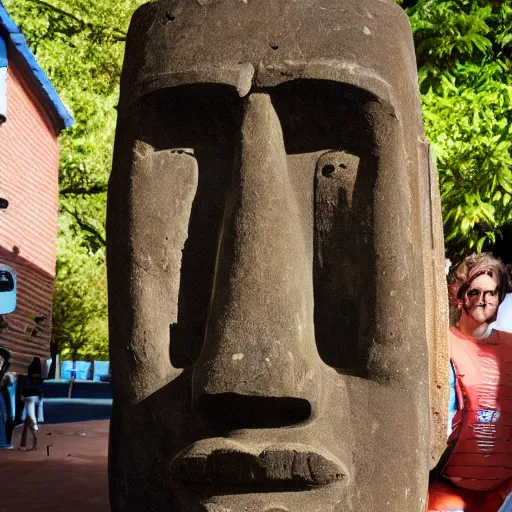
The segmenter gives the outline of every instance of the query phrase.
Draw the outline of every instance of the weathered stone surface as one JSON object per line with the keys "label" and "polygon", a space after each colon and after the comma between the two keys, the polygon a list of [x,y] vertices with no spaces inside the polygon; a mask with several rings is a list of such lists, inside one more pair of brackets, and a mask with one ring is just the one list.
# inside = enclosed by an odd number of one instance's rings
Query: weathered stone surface
{"label": "weathered stone surface", "polygon": [[330,484],[341,480],[347,476],[347,471],[339,461],[335,460],[329,452],[306,445],[291,443],[267,446],[253,443],[248,445],[223,438],[213,438],[196,443],[177,456],[171,465],[171,479],[190,484],[206,484],[227,487],[241,486],[245,490],[260,486],[277,489],[294,489],[301,490]]}
{"label": "weathered stone surface", "polygon": [[446,318],[439,197],[422,132],[412,39],[406,14],[392,1],[376,0],[161,0],[144,5],[135,13],[129,33],[122,79],[114,163],[109,190],[107,222],[111,356],[115,396],[110,441],[110,492],[113,511],[361,511],[424,512],[429,468],[445,441]]}

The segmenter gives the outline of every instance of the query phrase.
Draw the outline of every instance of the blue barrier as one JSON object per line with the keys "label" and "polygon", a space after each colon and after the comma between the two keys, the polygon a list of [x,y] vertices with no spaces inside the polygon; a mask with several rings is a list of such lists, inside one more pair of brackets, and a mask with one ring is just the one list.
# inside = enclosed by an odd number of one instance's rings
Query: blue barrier
{"label": "blue barrier", "polygon": [[91,363],[86,361],[63,361],[61,365],[61,379],[68,379],[85,380],[89,379],[89,376],[91,368]]}
{"label": "blue barrier", "polygon": [[111,414],[112,399],[86,399],[74,398],[70,399],[66,398],[54,398],[50,399],[44,399],[45,424],[63,423],[109,419]]}
{"label": "blue barrier", "polygon": [[43,384],[44,398],[68,398],[70,394],[71,399],[90,399],[111,399],[113,398],[111,382],[76,381],[66,380],[46,380]]}
{"label": "blue barrier", "polygon": [[[112,387],[110,382],[104,382],[60,380],[47,380],[43,382],[45,423],[57,423],[74,422],[104,419],[109,419],[111,410],[112,398]],[[68,397],[71,390],[71,398]]]}
{"label": "blue barrier", "polygon": [[45,398],[67,398],[69,391],[69,380],[47,380],[43,382],[43,392]]}
{"label": "blue barrier", "polygon": [[112,392],[112,387],[110,383],[99,382],[89,381],[74,381],[71,397],[75,399],[89,398],[100,399],[110,399],[113,397]]}
{"label": "blue barrier", "polygon": [[93,368],[94,366],[93,375],[93,380],[99,382],[103,380],[101,379],[109,376],[109,368],[110,364],[109,361],[94,361],[94,363]]}
{"label": "blue barrier", "polygon": [[74,377],[73,372],[73,362],[71,361],[63,361],[61,364],[61,378],[64,379],[70,379]]}

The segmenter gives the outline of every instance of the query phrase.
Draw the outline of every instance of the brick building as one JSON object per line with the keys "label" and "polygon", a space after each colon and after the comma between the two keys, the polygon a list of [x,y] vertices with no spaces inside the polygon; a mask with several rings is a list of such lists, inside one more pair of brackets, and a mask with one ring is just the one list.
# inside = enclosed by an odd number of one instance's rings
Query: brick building
{"label": "brick building", "polygon": [[8,15],[0,1],[0,197],[8,200],[8,208],[0,210],[0,264],[6,264],[15,271],[17,280],[17,306],[14,312],[0,317],[0,345],[9,349],[12,354],[13,370],[23,372],[34,356],[49,357],[52,309],[55,275],[58,204],[59,134],[63,129],[72,125],[74,121],[31,52],[24,37]]}

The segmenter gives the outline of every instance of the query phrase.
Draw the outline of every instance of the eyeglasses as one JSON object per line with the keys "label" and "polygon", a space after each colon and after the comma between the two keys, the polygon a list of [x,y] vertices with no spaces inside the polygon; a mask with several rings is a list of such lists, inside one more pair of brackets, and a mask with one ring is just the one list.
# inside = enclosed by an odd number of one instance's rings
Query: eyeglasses
{"label": "eyeglasses", "polygon": [[498,289],[490,290],[482,290],[478,288],[471,288],[466,294],[467,298],[472,302],[495,303],[498,299]]}

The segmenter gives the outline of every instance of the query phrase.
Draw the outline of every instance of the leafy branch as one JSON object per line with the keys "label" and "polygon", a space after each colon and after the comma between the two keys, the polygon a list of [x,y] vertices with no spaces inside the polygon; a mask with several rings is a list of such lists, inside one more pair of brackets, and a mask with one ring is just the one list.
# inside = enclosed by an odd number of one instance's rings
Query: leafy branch
{"label": "leafy branch", "polygon": [[61,196],[74,195],[92,195],[99,194],[107,192],[107,185],[103,184],[87,186],[78,185],[70,186],[63,188],[61,188],[59,192]]}
{"label": "leafy branch", "polygon": [[77,209],[71,206],[68,206],[61,202],[61,210],[65,212],[71,216],[78,226],[82,232],[89,233],[94,238],[96,242],[94,245],[97,247],[106,245],[106,238],[104,232],[104,228],[100,228],[93,225],[91,221],[85,218],[80,213]]}
{"label": "leafy branch", "polygon": [[75,24],[78,30],[85,30],[87,29],[98,35],[107,35],[117,42],[122,42],[126,41],[126,32],[114,27],[100,25],[85,21],[77,16],[51,4],[43,0],[28,0],[29,3],[42,7],[48,13],[56,14],[59,18],[63,16]]}

